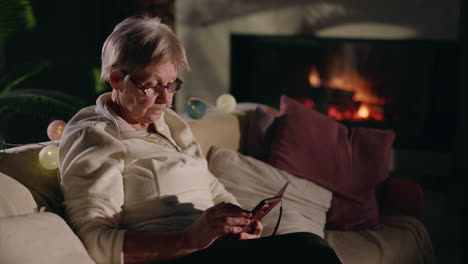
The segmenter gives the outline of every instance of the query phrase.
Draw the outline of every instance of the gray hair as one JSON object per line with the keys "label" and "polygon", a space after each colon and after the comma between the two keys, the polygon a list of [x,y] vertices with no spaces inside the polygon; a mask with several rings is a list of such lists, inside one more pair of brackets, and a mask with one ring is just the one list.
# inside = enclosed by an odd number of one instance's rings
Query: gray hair
{"label": "gray hair", "polygon": [[187,70],[190,70],[184,48],[177,38],[173,31],[166,25],[161,22],[160,18],[156,17],[153,18],[144,16],[133,16],[128,18],[116,25],[113,31],[108,37],[105,42],[102,49],[101,82],[109,81],[111,71],[121,71],[128,74],[132,73],[139,67],[144,67],[156,61],[162,63],[173,62],[177,67],[182,66]]}

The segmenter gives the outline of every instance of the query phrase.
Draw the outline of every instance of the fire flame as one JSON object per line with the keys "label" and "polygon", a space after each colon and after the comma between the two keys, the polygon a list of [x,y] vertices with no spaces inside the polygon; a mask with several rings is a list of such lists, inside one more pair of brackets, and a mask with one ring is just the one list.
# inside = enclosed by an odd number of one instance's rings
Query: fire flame
{"label": "fire flame", "polygon": [[321,87],[322,85],[327,88],[331,88],[346,91],[350,91],[354,92],[353,101],[358,103],[359,107],[351,106],[344,106],[330,105],[328,109],[328,116],[336,120],[347,120],[362,121],[367,120],[384,121],[383,111],[382,107],[385,103],[384,99],[379,97],[372,92],[372,83],[368,80],[361,76],[354,70],[348,68],[344,71],[333,71],[331,77],[324,83],[321,79],[317,67],[314,65],[310,67],[308,79],[311,86],[315,88]]}
{"label": "fire flame", "polygon": [[365,104],[361,104],[357,112],[358,118],[364,119],[368,119],[370,115],[370,111],[369,107]]}
{"label": "fire flame", "polygon": [[312,66],[311,67],[309,73],[309,82],[312,87],[317,88],[321,86],[321,82],[317,67],[314,65]]}

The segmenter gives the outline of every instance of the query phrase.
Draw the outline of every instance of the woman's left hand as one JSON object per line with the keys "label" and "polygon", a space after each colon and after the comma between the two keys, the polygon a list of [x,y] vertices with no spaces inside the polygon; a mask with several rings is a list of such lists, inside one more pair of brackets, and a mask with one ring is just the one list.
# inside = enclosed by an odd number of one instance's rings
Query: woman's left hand
{"label": "woman's left hand", "polygon": [[256,219],[243,229],[247,231],[244,231],[238,234],[238,239],[242,239],[240,240],[247,239],[251,239],[258,238],[260,237],[263,230],[263,226],[261,222],[257,220]]}

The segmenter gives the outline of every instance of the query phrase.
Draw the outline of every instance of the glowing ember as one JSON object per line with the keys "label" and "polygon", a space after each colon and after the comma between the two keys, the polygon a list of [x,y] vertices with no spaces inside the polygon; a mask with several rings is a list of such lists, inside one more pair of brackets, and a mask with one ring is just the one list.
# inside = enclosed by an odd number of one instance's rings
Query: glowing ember
{"label": "glowing ember", "polygon": [[[383,106],[385,104],[385,100],[377,95],[373,92],[372,82],[368,80],[355,71],[353,67],[344,67],[349,65],[334,65],[338,67],[327,69],[329,77],[325,80],[321,80],[317,66],[313,65],[310,67],[308,79],[310,85],[314,88],[324,88],[351,92],[353,93],[352,100],[355,103],[337,104],[332,104],[328,106],[328,115],[329,117],[339,121],[345,120],[360,121],[370,120],[377,121],[384,121]],[[314,108],[316,102],[312,101],[300,102],[310,108]]]}
{"label": "glowing ember", "polygon": [[357,112],[358,118],[364,119],[368,119],[370,115],[370,111],[368,106],[365,104],[361,104],[361,105],[358,110]]}
{"label": "glowing ember", "polygon": [[317,88],[321,86],[321,82],[319,74],[316,66],[312,65],[309,72],[309,82],[312,87]]}
{"label": "glowing ember", "polygon": [[355,115],[353,109],[350,108],[342,109],[342,107],[339,107],[335,105],[331,105],[328,109],[328,116],[333,119],[340,121],[347,120],[353,120]]}

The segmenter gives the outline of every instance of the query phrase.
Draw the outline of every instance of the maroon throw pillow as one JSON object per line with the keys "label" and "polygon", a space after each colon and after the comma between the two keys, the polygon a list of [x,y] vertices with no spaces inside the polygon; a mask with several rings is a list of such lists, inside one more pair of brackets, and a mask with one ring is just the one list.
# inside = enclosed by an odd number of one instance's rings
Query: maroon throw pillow
{"label": "maroon throw pillow", "polygon": [[375,193],[377,185],[388,177],[390,154],[395,135],[394,131],[363,128],[349,128],[344,125],[298,103],[283,94],[280,107],[281,117],[277,120],[273,138],[270,148],[269,164],[289,172],[299,177],[305,178],[323,186],[333,192],[332,204],[327,216],[327,222],[326,227],[332,229],[380,229],[379,209]]}
{"label": "maroon throw pillow", "polygon": [[273,135],[274,124],[276,119],[275,113],[270,110],[270,112],[263,107],[257,105],[256,110],[249,114],[248,121],[248,127],[244,147],[244,154],[255,158],[261,160],[265,161],[267,158],[270,145]]}

